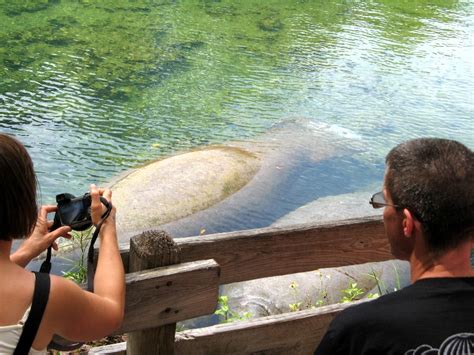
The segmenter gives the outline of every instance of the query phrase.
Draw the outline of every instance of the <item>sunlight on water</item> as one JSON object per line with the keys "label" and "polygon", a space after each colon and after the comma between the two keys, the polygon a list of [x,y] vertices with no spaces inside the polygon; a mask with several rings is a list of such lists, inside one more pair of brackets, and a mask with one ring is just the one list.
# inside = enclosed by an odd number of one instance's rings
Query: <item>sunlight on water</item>
{"label": "sunlight on water", "polygon": [[[416,2],[396,1],[365,2],[245,1],[236,3],[230,0],[189,3],[135,1],[79,2],[28,2],[24,5],[5,3],[0,5],[0,62],[0,130],[14,135],[27,145],[33,157],[41,185],[43,202],[50,202],[57,192],[83,193],[90,182],[103,183],[127,169],[153,159],[204,145],[250,139],[289,119],[302,118],[312,121],[311,128],[334,137],[352,140],[356,152],[346,158],[343,167],[327,162],[315,174],[326,179],[317,192],[313,184],[296,182],[297,187],[282,195],[280,202],[290,211],[310,198],[355,191],[376,182],[383,175],[383,157],[392,146],[405,139],[423,136],[437,136],[457,139],[474,149],[473,45],[474,5],[463,1]],[[358,182],[349,181],[357,176]]]}

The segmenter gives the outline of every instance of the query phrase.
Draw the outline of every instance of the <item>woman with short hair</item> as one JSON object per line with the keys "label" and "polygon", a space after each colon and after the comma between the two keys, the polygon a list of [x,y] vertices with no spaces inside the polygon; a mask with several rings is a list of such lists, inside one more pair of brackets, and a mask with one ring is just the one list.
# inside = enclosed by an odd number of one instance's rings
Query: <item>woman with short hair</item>
{"label": "woman with short hair", "polygon": [[[69,237],[70,226],[63,226],[49,232],[53,222],[47,219],[48,213],[55,212],[57,206],[42,206],[38,212],[36,201],[36,178],[31,158],[23,145],[17,139],[5,134],[0,134],[0,353],[13,353],[16,349],[31,307],[35,288],[35,279],[39,277],[24,268],[30,261],[52,245],[57,248],[55,241],[60,236]],[[85,291],[72,281],[54,275],[50,276],[49,296],[37,331],[30,350],[30,354],[46,353],[46,348],[55,334],[72,341],[90,341],[108,335],[120,326],[124,315],[124,300],[125,290],[123,265],[119,254],[115,222],[115,208],[112,207],[109,218],[104,220],[99,233],[100,249],[94,281],[94,292]],[[112,193],[109,189],[99,189],[94,185],[90,185],[92,222],[95,226],[100,222],[105,208],[100,201],[101,196],[111,203]],[[12,240],[26,238],[16,252],[12,253]]]}

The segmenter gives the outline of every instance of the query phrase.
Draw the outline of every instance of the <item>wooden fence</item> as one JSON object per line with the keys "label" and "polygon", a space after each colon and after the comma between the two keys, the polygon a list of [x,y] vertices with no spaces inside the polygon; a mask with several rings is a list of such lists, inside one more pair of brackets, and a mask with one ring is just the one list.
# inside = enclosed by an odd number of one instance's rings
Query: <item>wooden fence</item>
{"label": "wooden fence", "polygon": [[[334,223],[309,224],[280,228],[267,228],[178,239],[174,241],[180,251],[178,264],[134,272],[128,272],[130,251],[124,248],[121,252],[126,271],[126,309],[124,322],[118,333],[134,333],[154,329],[148,334],[153,334],[163,326],[204,315],[212,314],[216,309],[219,286],[229,283],[314,270],[321,268],[336,267],[391,259],[382,221],[380,217],[363,218],[339,221]],[[338,304],[313,309],[184,331],[171,335],[172,348],[161,345],[166,339],[150,340],[145,352],[151,354],[223,354],[310,354],[319,342],[329,323],[347,304]],[[127,343],[122,343],[92,349],[90,353],[126,354]]]}

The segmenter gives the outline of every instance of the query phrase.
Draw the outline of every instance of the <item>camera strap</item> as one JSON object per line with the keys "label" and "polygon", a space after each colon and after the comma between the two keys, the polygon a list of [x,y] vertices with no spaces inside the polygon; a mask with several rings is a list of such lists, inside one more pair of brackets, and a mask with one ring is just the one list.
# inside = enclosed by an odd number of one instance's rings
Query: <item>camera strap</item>
{"label": "camera strap", "polygon": [[49,274],[51,269],[51,266],[52,246],[49,246],[47,250],[47,255],[44,261],[41,265],[39,272],[41,273],[45,273]]}
{"label": "camera strap", "polygon": [[[46,257],[44,261],[41,265],[39,272],[48,274],[50,273],[52,264],[51,265],[52,249],[52,245],[48,247]],[[58,218],[56,214],[54,218],[53,224],[49,229],[49,231],[53,231],[61,226],[61,223]]]}
{"label": "camera strap", "polygon": [[87,289],[93,293],[93,284],[95,272],[94,259],[94,246],[98,236],[101,228],[104,222],[109,216],[112,209],[112,204],[110,203],[106,206],[107,208],[106,212],[102,215],[101,220],[96,227],[96,228],[91,239],[88,251],[87,262]]}

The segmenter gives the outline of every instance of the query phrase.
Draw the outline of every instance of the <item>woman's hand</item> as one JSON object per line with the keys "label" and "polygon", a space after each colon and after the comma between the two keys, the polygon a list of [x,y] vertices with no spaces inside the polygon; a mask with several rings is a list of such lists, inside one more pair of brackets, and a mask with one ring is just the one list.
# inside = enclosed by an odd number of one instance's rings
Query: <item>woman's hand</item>
{"label": "woman's hand", "polygon": [[112,209],[108,218],[104,222],[103,226],[107,225],[111,225],[115,226],[115,218],[116,210],[112,203],[112,192],[110,189],[98,188],[93,183],[90,187],[91,203],[91,214],[92,222],[96,227],[100,222],[102,216],[106,210],[106,208],[100,200],[100,196],[104,197],[108,202],[112,204]]}
{"label": "woman's hand", "polygon": [[102,216],[106,210],[105,206],[100,201],[100,196],[104,197],[112,205],[112,209],[110,212],[109,217],[103,222],[101,231],[100,235],[103,235],[102,231],[107,230],[111,228],[115,236],[115,217],[116,211],[115,207],[112,202],[112,191],[108,189],[99,188],[93,184],[90,186],[91,202],[91,212],[92,222],[96,227],[102,219]]}
{"label": "woman's hand", "polygon": [[59,237],[64,237],[69,239],[71,237],[69,233],[72,229],[68,226],[63,226],[49,232],[49,228],[53,225],[53,221],[48,221],[47,217],[48,213],[56,212],[57,207],[53,205],[46,205],[41,207],[35,227],[32,233],[20,246],[17,251],[10,256],[11,260],[22,267],[26,266],[31,260],[39,255],[51,245],[53,249],[58,250],[58,246],[55,240]]}

